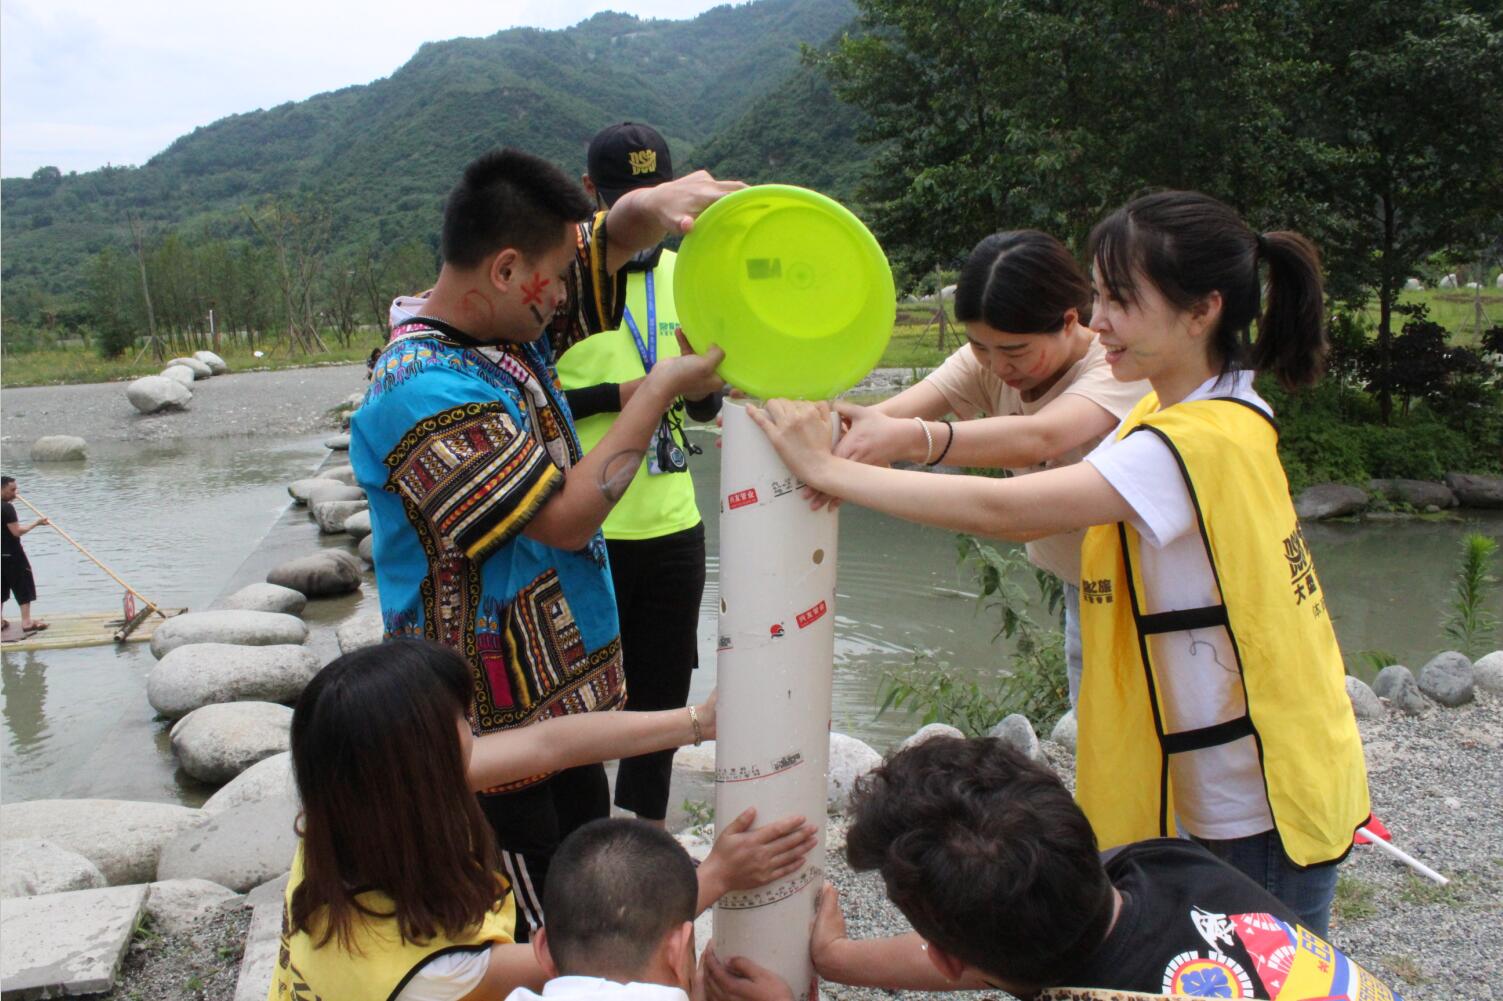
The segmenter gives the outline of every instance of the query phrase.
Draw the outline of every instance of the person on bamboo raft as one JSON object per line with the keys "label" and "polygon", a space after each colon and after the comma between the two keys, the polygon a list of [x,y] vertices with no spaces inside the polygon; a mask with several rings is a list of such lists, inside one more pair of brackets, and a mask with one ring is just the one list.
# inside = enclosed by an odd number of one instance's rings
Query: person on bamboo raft
{"label": "person on bamboo raft", "polygon": [[[716,735],[715,702],[653,713],[593,713],[564,716],[476,737],[466,716],[471,690],[470,672],[460,654],[428,641],[402,638],[351,652],[330,663],[310,682],[295,706],[291,730],[292,762],[302,809],[297,825],[301,838],[284,898],[283,929],[268,1001],[482,1001],[503,999],[517,987],[539,988],[547,978],[530,945],[514,944],[518,888],[498,872],[496,843],[473,790],[524,776],[688,744]],[[761,886],[796,870],[815,841],[813,828],[796,816],[750,830],[756,814],[751,809],[727,825],[697,872],[699,911],[729,890]]]}
{"label": "person on bamboo raft", "polygon": [[774,400],[750,413],[807,489],[925,524],[1020,541],[1087,527],[1081,550],[1081,615],[1085,666],[1078,712],[1078,798],[1103,849],[1183,831],[1282,900],[1316,935],[1326,933],[1338,864],[1370,812],[1362,746],[1344,684],[1344,669],[1323,591],[1290,499],[1271,408],[1254,389],[1254,375],[1264,371],[1292,389],[1317,381],[1324,357],[1323,286],[1317,250],[1295,232],[1256,233],[1226,205],[1201,193],[1170,191],[1138,197],[1099,223],[1091,237],[1094,329],[1118,380],[1147,379],[1154,391],[1081,463],[1004,480],[975,476],[934,476],[853,462],[831,454],[828,404]]}

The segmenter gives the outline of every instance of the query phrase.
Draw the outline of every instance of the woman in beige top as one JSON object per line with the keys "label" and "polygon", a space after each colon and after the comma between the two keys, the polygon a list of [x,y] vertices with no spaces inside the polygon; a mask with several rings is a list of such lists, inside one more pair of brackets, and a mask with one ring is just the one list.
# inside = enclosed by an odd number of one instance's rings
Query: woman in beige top
{"label": "woman in beige top", "polygon": [[[964,266],[955,293],[955,317],[964,324],[969,342],[922,381],[874,407],[835,404],[849,426],[835,453],[840,457],[875,464],[904,460],[923,464],[1005,468],[1015,475],[1077,463],[1117,426],[1149,388],[1148,383],[1116,381],[1097,337],[1082,321],[1091,301],[1090,281],[1060,241],[1037,230],[1018,230],[989,235],[974,248]],[[1078,695],[1082,659],[1079,624],[1080,530],[1045,537],[1026,544],[1030,562],[1058,576],[1065,583],[1065,645],[1071,704]],[[950,413],[962,420],[958,425],[942,419]]]}

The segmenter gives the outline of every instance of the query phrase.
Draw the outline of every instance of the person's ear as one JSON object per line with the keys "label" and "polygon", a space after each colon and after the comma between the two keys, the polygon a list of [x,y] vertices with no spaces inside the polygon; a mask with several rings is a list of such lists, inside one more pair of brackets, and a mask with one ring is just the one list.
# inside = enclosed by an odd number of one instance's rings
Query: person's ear
{"label": "person's ear", "polygon": [[1224,303],[1220,290],[1213,290],[1192,306],[1190,311],[1191,335],[1197,338],[1202,337],[1215,328],[1219,320]]}
{"label": "person's ear", "polygon": [[664,957],[676,980],[683,989],[688,991],[695,973],[695,938],[693,922],[686,921],[665,936],[662,947],[665,951]]}
{"label": "person's ear", "polygon": [[511,285],[517,277],[520,266],[520,253],[512,248],[505,248],[491,259],[487,274],[490,284],[502,293],[508,292]]}
{"label": "person's ear", "polygon": [[546,927],[534,930],[531,937],[531,943],[534,956],[548,979],[553,979],[559,976],[558,970],[547,944]]}
{"label": "person's ear", "polygon": [[1072,307],[1064,311],[1061,332],[1065,332],[1073,329],[1075,324],[1079,322],[1080,316],[1079,309]]}
{"label": "person's ear", "polygon": [[954,982],[961,980],[968,967],[965,962],[941,949],[933,944],[925,941],[925,949],[931,962],[946,980]]}

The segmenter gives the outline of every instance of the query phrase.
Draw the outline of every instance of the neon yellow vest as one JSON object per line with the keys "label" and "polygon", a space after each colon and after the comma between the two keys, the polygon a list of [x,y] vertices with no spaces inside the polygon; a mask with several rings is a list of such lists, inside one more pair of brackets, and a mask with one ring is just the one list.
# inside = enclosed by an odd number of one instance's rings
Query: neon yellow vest
{"label": "neon yellow vest", "polygon": [[[1197,513],[1200,530],[1223,605],[1145,615],[1139,534],[1127,523],[1092,527],[1082,543],[1082,634],[1085,660],[1079,708],[1077,795],[1103,849],[1176,832],[1168,756],[1255,736],[1270,809],[1286,855],[1300,867],[1339,859],[1350,849],[1354,830],[1369,818],[1369,800],[1361,740],[1345,687],[1343,663],[1318,579],[1292,505],[1272,422],[1254,407],[1231,399],[1199,400],[1158,410],[1157,394],[1149,393],[1123,423],[1118,440],[1130,433],[1155,433],[1176,454]],[[1226,629],[1245,691],[1247,716],[1189,732],[1164,734],[1162,703],[1146,635],[1214,627]]]}
{"label": "neon yellow vest", "polygon": [[[268,1001],[388,1001],[396,996],[420,967],[442,953],[487,949],[493,943],[512,943],[515,924],[514,902],[502,876],[496,876],[505,894],[498,909],[487,913],[480,926],[462,937],[451,939],[442,935],[421,944],[401,940],[395,919],[368,918],[356,926],[354,950],[346,951],[333,938],[321,948],[315,948],[315,938],[304,931],[290,933],[291,898],[303,875],[303,850],[299,843],[284,898],[282,935]],[[378,913],[393,913],[393,903],[383,894],[373,891],[358,895],[359,903]]]}
{"label": "neon yellow vest", "polygon": [[[605,520],[602,531],[607,539],[635,540],[655,538],[692,528],[701,521],[695,500],[693,483],[688,473],[649,474],[645,457],[628,489]],[[644,377],[645,370],[630,330],[624,323],[619,329],[590,336],[570,347],[557,361],[557,370],[564,389],[576,389],[606,383],[623,383]],[[657,328],[657,356],[661,359],[680,355],[676,335],[679,325],[672,293],[675,254],[664,250],[654,271]],[[648,314],[644,272],[627,272],[626,304],[645,340]],[[600,413],[575,422],[582,449],[589,451],[607,434],[616,419],[616,413]]]}

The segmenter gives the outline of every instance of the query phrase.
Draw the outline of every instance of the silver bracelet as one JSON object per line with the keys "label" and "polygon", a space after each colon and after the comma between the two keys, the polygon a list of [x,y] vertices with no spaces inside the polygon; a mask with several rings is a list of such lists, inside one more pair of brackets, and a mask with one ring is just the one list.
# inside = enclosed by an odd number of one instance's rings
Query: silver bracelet
{"label": "silver bracelet", "polygon": [[924,464],[928,465],[933,456],[934,444],[933,436],[925,421],[919,417],[912,417],[911,419],[918,423],[924,434],[926,441],[926,452],[924,460]]}

